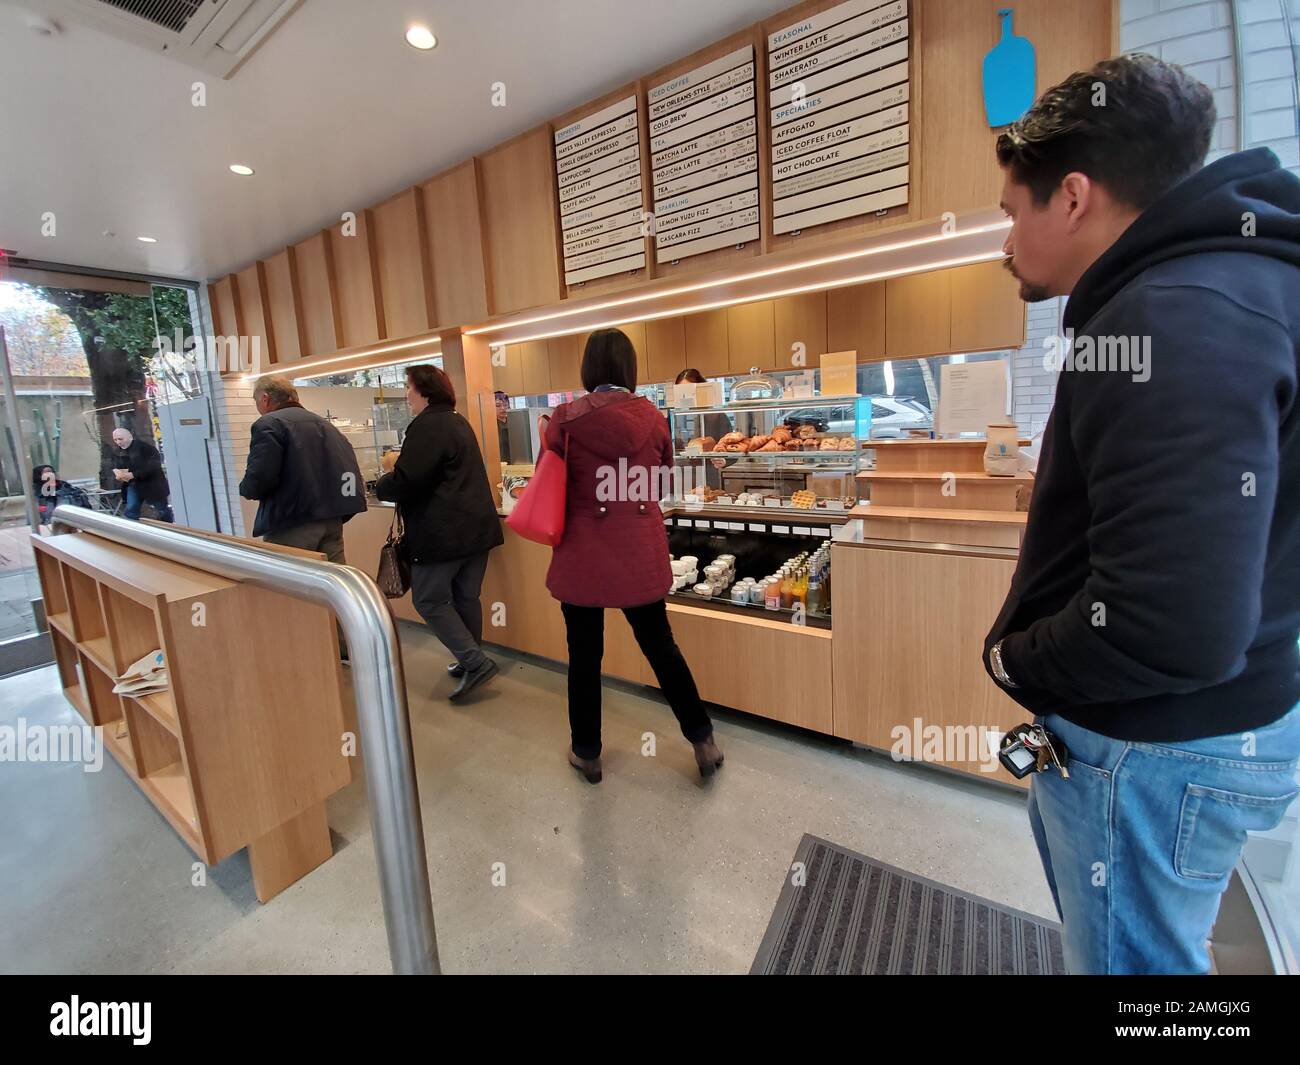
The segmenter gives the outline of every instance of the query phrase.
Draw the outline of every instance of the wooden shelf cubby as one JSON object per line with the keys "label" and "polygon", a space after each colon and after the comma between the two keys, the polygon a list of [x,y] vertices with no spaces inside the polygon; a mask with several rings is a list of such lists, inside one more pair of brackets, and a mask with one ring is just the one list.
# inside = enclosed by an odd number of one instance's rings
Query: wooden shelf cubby
{"label": "wooden shelf cubby", "polygon": [[[343,751],[344,723],[336,625],[328,609],[180,564],[86,533],[32,536],[61,686],[67,699],[89,723],[97,726],[108,751],[198,857],[211,865],[247,846],[258,899],[266,901],[330,857],[332,848],[325,812],[325,798],[351,781],[351,767]],[[170,685],[165,691],[139,696],[117,695],[112,688],[130,665],[156,649],[165,655]]]}

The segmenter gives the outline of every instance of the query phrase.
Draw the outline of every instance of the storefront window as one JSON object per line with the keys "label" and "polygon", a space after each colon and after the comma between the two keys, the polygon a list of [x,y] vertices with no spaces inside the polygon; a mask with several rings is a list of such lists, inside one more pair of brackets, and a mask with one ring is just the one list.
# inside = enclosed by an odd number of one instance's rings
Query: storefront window
{"label": "storefront window", "polygon": [[[184,343],[193,334],[193,290],[130,280],[17,269],[0,282],[0,324],[4,330],[9,382],[4,395],[6,441],[0,452],[0,476],[4,490],[0,591],[0,652],[4,640],[29,637],[40,627],[30,601],[39,595],[28,538],[32,522],[44,527],[55,504],[71,502],[112,513],[122,512],[122,488],[114,476],[113,429],[123,427],[161,450],[179,520],[209,528],[216,528],[207,447],[211,422],[207,417],[176,418],[186,404],[204,403],[202,373]],[[170,430],[182,421],[202,424],[203,432],[189,477],[182,475],[184,441]],[[180,503],[183,483],[199,506],[186,512]],[[6,671],[4,654],[0,653],[0,674]]]}

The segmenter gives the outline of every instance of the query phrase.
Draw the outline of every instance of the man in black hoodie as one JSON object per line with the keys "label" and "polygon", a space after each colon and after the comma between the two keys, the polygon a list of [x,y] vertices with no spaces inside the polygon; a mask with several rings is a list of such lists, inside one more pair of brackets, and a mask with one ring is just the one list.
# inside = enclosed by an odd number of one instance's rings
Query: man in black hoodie
{"label": "man in black hoodie", "polygon": [[1029,521],[1009,595],[986,641],[985,665],[996,681],[1068,746],[1068,779],[1052,769],[1032,780],[1030,820],[1063,925],[1067,965],[1075,972],[1205,972],[1211,967],[1205,944],[1247,832],[1275,827],[1294,796],[1300,727],[1297,638],[1300,633],[1300,402],[1296,395],[1300,330],[1300,184],[1267,149],[1242,152],[1202,167],[1216,116],[1210,91],[1179,68],[1145,55],[1107,60],[1049,90],[997,140],[1005,209],[1014,223],[1004,250],[1026,301],[1067,294],[1066,341],[1049,353],[1061,370],[1053,412],[1044,437]]}

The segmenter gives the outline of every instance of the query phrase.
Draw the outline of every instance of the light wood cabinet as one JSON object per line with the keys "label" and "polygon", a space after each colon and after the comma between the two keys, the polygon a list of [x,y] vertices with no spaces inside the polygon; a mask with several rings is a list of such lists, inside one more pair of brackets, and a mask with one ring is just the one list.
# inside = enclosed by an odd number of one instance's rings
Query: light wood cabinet
{"label": "light wood cabinet", "polygon": [[997,261],[962,267],[951,271],[951,348],[958,353],[1019,348],[1025,344],[1026,320],[1025,304],[1019,299],[1019,282]]}
{"label": "light wood cabinet", "polygon": [[433,316],[433,291],[428,269],[427,234],[423,216],[423,205],[418,189],[409,189],[374,208],[372,212],[373,235],[386,338],[400,339],[426,333],[437,324]]}
{"label": "light wood cabinet", "polygon": [[299,243],[292,248],[297,268],[302,317],[303,356],[325,355],[341,348],[343,344],[334,274],[333,258],[328,232],[322,232]]}
{"label": "light wood cabinet", "polygon": [[549,392],[551,388],[547,345],[547,341],[530,341],[522,344],[508,345],[506,349],[506,359],[508,363],[514,361],[520,368],[520,377],[521,395],[534,395]]}
{"label": "light wood cabinet", "polygon": [[271,332],[272,330],[277,365],[285,365],[301,359],[303,347],[296,267],[291,248],[287,248],[263,262]]}
{"label": "light wood cabinet", "polygon": [[729,367],[728,312],[724,309],[717,309],[682,316],[686,356],[685,365],[696,369],[707,378],[727,374]]}
{"label": "light wood cabinet", "polygon": [[873,282],[829,290],[827,294],[827,351],[856,350],[858,362],[875,361],[884,358],[886,349],[886,309],[885,282]]}
{"label": "light wood cabinet", "polygon": [[490,349],[492,361],[492,373],[494,389],[512,396],[526,395],[523,382],[521,345],[503,345]]}
{"label": "light wood cabinet", "polygon": [[582,389],[581,376],[581,363],[583,351],[577,334],[550,338],[546,341],[550,368],[551,390],[557,392],[575,391]]}
{"label": "light wood cabinet", "polygon": [[889,279],[885,282],[886,323],[886,354],[892,358],[904,358],[947,353],[951,351],[951,306],[950,271],[941,270]]}
{"label": "light wood cabinet", "polygon": [[[983,729],[1004,731],[1023,718],[1024,712],[993,683],[982,666],[983,641],[1002,604],[1016,564],[1013,552],[998,558],[956,553],[837,544],[831,548],[836,600],[853,606],[834,615],[834,734],[889,752],[902,729],[913,736],[915,718],[924,726],[968,728],[966,757],[939,761],[951,767],[982,775]],[[1012,782],[1010,775],[1000,768],[988,778]]]}
{"label": "light wood cabinet", "polygon": [[[810,369],[819,366],[821,356],[825,351],[842,349],[828,347],[828,313],[827,292],[811,292],[777,298],[774,302],[775,358],[774,367],[782,369]],[[794,364],[795,344],[803,344],[804,359],[801,364]]]}
{"label": "light wood cabinet", "polygon": [[[83,532],[31,538],[63,694],[89,725],[100,727],[103,745],[197,857],[211,866],[247,846],[256,895],[263,903],[330,857],[332,848],[324,801],[351,780],[351,769],[339,743],[344,724],[336,626],[327,608],[185,566]],[[163,691],[137,696],[114,694],[113,685],[131,664],[159,649],[165,656],[170,685]],[[193,624],[201,606],[205,624]]]}
{"label": "light wood cabinet", "polygon": [[339,316],[340,347],[347,348],[374,342],[384,337],[376,260],[373,253],[370,211],[355,211],[355,220],[334,225],[329,231],[330,250],[332,255]]}
{"label": "light wood cabinet", "polygon": [[265,272],[262,262],[257,262],[235,275],[234,293],[238,304],[238,318],[241,324],[241,334],[249,337],[249,349],[253,372],[261,372],[271,369],[275,361],[275,345],[268,324]]}
{"label": "light wood cabinet", "polygon": [[775,345],[775,311],[773,301],[767,300],[727,308],[728,342],[728,369],[733,374],[745,374],[755,365],[761,370],[774,368],[776,364]]}
{"label": "light wood cabinet", "polygon": [[478,184],[478,161],[471,159],[421,185],[431,265],[436,326],[457,326],[480,321],[488,317],[488,301],[484,257],[482,218]]}
{"label": "light wood cabinet", "polygon": [[688,366],[686,351],[685,324],[680,316],[649,320],[645,324],[648,370],[648,382],[673,382],[678,374]]}
{"label": "light wood cabinet", "polygon": [[553,143],[549,125],[543,125],[478,157],[480,166],[485,257],[491,314],[500,314],[554,302],[562,298]]}

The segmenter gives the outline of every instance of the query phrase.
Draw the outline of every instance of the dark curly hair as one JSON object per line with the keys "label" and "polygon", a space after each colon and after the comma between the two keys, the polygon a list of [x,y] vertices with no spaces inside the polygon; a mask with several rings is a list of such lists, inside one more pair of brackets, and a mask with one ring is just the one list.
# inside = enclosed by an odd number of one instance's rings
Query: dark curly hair
{"label": "dark curly hair", "polygon": [[1106,188],[1116,200],[1143,211],[1171,188],[1203,166],[1217,118],[1211,90],[1179,66],[1139,52],[1105,60],[1045,91],[1026,114],[1000,134],[996,147],[998,161],[1017,183],[1028,186],[1035,203],[1046,204],[1067,174],[1079,171]]}

